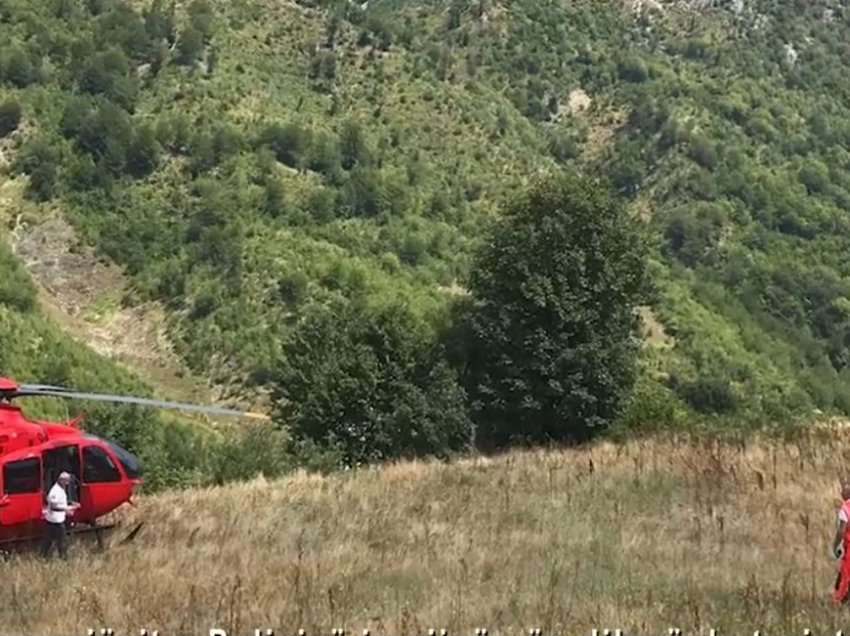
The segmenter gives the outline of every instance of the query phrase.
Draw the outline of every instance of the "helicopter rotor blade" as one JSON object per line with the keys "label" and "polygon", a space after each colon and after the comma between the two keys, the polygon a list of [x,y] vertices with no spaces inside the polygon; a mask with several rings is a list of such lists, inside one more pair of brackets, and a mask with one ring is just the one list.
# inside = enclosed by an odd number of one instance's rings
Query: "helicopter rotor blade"
{"label": "helicopter rotor blade", "polygon": [[262,413],[248,412],[213,406],[204,406],[187,403],[109,394],[81,392],[60,387],[44,385],[21,385],[15,393],[13,397],[33,397],[37,396],[96,401],[121,404],[132,404],[200,413],[209,415],[243,417],[269,421],[270,417]]}

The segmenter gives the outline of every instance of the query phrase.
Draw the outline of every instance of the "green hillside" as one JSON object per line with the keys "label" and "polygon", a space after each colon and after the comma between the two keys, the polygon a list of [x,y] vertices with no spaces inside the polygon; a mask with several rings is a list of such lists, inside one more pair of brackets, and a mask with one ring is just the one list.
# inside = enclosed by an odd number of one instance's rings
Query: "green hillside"
{"label": "green hillside", "polygon": [[[83,416],[81,426],[85,431],[116,440],[139,455],[144,469],[145,489],[154,491],[171,486],[203,485],[252,476],[261,471],[274,476],[289,467],[291,461],[280,435],[264,427],[252,428],[211,427],[208,422],[132,406],[72,402],[48,398],[23,398],[17,402],[29,418],[45,418],[61,421]],[[0,371],[24,382],[50,384],[102,392],[142,396],[151,395],[151,389],[125,368],[100,356],[65,333],[39,310],[36,287],[4,242],[0,241],[0,331],[3,340],[0,349]],[[250,464],[241,460],[246,457],[252,458]],[[0,209],[0,220],[6,222]]]}
{"label": "green hillside", "polygon": [[0,5],[0,130],[11,132],[12,172],[28,175],[31,200],[58,206],[86,240],[126,268],[141,298],[161,300],[169,310],[171,335],[192,370],[217,382],[237,382],[249,391],[274,388],[278,365],[299,318],[315,306],[339,302],[377,307],[402,303],[434,339],[447,324],[453,299],[463,296],[473,249],[502,204],[538,174],[563,168],[606,176],[654,236],[650,266],[656,293],[646,316],[649,336],[631,422],[671,424],[699,414],[729,416],[739,421],[780,421],[817,409],[850,413],[850,286],[845,255],[850,244],[850,82],[843,70],[850,40],[850,11],[829,0],[782,3],[748,0],[699,11],[688,2],[643,3],[552,0],[372,0],[363,7],[341,0],[287,2],[235,1],[4,0]]}

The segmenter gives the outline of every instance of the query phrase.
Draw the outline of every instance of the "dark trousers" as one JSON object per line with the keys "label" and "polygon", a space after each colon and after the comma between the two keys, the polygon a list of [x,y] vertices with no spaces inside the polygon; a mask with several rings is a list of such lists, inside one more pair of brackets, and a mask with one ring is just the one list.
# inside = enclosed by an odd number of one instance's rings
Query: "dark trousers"
{"label": "dark trousers", "polygon": [[46,522],[44,539],[41,552],[42,556],[46,558],[50,556],[54,544],[56,545],[59,555],[63,559],[67,559],[67,541],[66,528],[64,523],[54,523]]}

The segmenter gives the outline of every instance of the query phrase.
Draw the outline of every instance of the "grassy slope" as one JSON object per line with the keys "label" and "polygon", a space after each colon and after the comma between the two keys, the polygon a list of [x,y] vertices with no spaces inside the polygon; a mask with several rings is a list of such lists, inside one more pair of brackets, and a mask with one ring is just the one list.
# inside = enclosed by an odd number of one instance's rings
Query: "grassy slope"
{"label": "grassy slope", "polygon": [[[93,626],[110,626],[118,633],[136,633],[143,627],[167,633],[200,633],[215,625],[240,633],[267,626],[288,634],[300,627],[315,635],[343,625],[352,634],[367,626],[376,634],[423,633],[430,627],[446,627],[455,635],[486,625],[494,633],[520,634],[537,625],[549,633],[589,633],[592,628],[622,628],[628,633],[664,633],[672,625],[694,634],[717,628],[723,633],[803,633],[832,633],[844,623],[844,614],[829,605],[835,565],[828,557],[837,485],[834,470],[850,452],[846,439],[831,433],[787,444],[753,441],[744,446],[656,439],[559,452],[517,452],[494,459],[473,459],[452,464],[406,463],[323,478],[298,473],[277,483],[265,481],[140,499],[126,520],[145,519],[149,524],[134,544],[97,556],[78,547],[70,565],[45,566],[27,558],[6,564],[0,594],[0,619],[7,633],[68,634]],[[42,611],[47,598],[58,611]]]}

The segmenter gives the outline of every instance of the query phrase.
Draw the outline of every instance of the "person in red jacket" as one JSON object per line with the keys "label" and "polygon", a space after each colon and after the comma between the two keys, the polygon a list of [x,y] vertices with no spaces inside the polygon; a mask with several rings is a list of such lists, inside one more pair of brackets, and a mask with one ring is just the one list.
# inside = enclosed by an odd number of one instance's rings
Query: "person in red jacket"
{"label": "person in red jacket", "polygon": [[833,596],[834,601],[839,604],[848,602],[848,592],[850,592],[850,480],[845,479],[842,483],[841,488],[842,503],[837,516],[837,527],[832,547],[835,558],[840,560]]}

